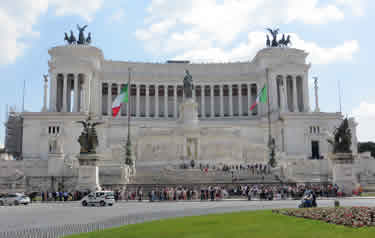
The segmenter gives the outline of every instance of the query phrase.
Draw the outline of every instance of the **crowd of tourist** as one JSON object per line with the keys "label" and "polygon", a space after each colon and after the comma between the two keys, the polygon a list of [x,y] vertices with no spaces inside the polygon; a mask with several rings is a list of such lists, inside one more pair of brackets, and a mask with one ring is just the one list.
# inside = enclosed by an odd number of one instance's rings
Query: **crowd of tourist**
{"label": "crowd of tourist", "polygon": [[[257,199],[264,200],[301,199],[306,190],[311,190],[319,197],[331,197],[342,196],[341,190],[337,185],[325,184],[250,184],[246,185],[224,184],[219,185],[208,185],[164,186],[147,187],[147,191],[144,187],[135,187],[122,190],[114,190],[115,200],[136,200],[141,201],[145,200],[154,201],[168,201],[191,200],[221,200],[227,198],[245,198],[249,200]],[[36,193],[36,192],[28,194],[33,201],[38,200],[43,202],[54,201],[77,201],[83,198],[88,192],[47,192]]]}
{"label": "crowd of tourist", "polygon": [[191,200],[220,200],[226,198],[241,198],[267,200],[296,199],[300,199],[306,190],[312,190],[317,196],[324,197],[334,197],[343,195],[337,185],[324,185],[320,184],[316,185],[308,185],[302,184],[298,185],[276,184],[249,184],[251,185],[225,186],[213,185],[209,186],[193,187],[195,188],[181,186],[171,187],[157,187],[150,189],[145,193],[143,188],[141,187],[131,190],[119,191],[116,197],[120,200],[137,200],[141,201],[146,199],[150,201]]}
{"label": "crowd of tourist", "polygon": [[[221,171],[230,173],[237,172],[247,171],[252,175],[266,175],[271,173],[270,166],[266,164],[259,163],[251,164],[223,164],[221,163],[217,165],[215,164],[204,164],[200,163],[198,168],[202,171],[206,172],[213,171]],[[191,162],[190,167],[186,164],[185,164],[181,167],[185,169],[190,168],[195,168],[195,164]]]}

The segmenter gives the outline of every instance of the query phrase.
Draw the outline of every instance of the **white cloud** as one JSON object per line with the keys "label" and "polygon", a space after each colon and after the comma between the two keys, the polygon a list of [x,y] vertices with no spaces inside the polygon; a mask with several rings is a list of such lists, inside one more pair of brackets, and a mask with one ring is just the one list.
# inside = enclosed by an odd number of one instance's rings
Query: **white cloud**
{"label": "white cloud", "polygon": [[335,3],[344,7],[346,7],[352,11],[355,15],[360,16],[364,15],[365,1],[367,0],[336,0]]}
{"label": "white cloud", "polygon": [[358,123],[357,132],[358,137],[359,141],[375,141],[375,132],[373,129],[373,124],[375,120],[375,103],[371,103],[364,101],[362,102],[361,102],[359,106],[352,111],[352,114],[355,118]]}
{"label": "white cloud", "polygon": [[109,18],[109,22],[112,23],[116,22],[120,22],[124,19],[125,15],[125,13],[124,9],[117,9],[117,10],[113,12],[113,13]]}
{"label": "white cloud", "polygon": [[[197,62],[206,62],[204,61],[215,62],[242,61],[251,60],[260,49],[264,48],[265,44],[265,32],[250,32],[246,42],[241,42],[238,46],[224,50],[224,49],[212,46],[211,42],[200,40],[199,36],[195,35],[191,37],[187,34],[186,38],[174,39],[172,35],[167,43],[166,51],[170,50],[183,49],[183,53],[174,57],[177,59],[188,59]],[[332,48],[322,48],[312,42],[307,42],[300,39],[298,35],[294,34],[290,34],[293,43],[293,47],[299,48],[305,50],[310,53],[307,60],[312,62],[315,64],[327,64],[340,61],[346,61],[351,60],[354,53],[358,51],[359,47],[357,41],[347,41],[342,44]]]}
{"label": "white cloud", "polygon": [[336,46],[332,48],[323,48],[319,46],[313,42],[308,42],[304,41],[298,37],[298,35],[291,33],[291,38],[293,43],[293,47],[305,50],[309,53],[308,61],[310,61],[316,64],[327,64],[339,61],[348,61],[352,60],[353,56],[359,49],[359,45],[356,40],[346,41],[341,44]]}
{"label": "white cloud", "polygon": [[[270,0],[225,0],[221,1],[211,0],[187,0],[182,2],[170,0],[153,0],[148,9],[149,15],[145,21],[145,27],[137,30],[135,34],[138,39],[144,42],[145,49],[155,54],[174,54],[178,58],[183,58],[201,61],[249,60],[254,56],[255,52],[264,46],[264,33],[258,32],[259,29],[263,29],[267,26],[275,26],[279,24],[286,24],[296,22],[307,24],[322,24],[331,21],[340,21],[344,19],[344,13],[340,7],[342,3],[338,4],[333,0],[327,3],[326,1],[310,0],[303,1],[295,0],[276,1]],[[310,57],[314,63],[321,64],[331,63],[337,60],[351,60],[353,55],[359,48],[357,41],[346,41],[340,45],[329,48],[321,48],[316,43],[303,41],[297,35],[293,34],[294,47],[304,49],[311,53]],[[245,32],[250,32],[247,40],[240,42],[234,47],[233,43],[239,40],[239,36]]]}
{"label": "white cloud", "polygon": [[23,54],[24,50],[28,47],[27,40],[31,37],[39,37],[39,32],[33,31],[33,26],[37,23],[39,16],[46,13],[49,8],[54,7],[56,15],[60,16],[67,15],[78,15],[87,21],[92,20],[93,15],[101,6],[104,0],[63,0],[15,0],[13,1],[1,1],[0,4],[0,28],[0,64],[6,64],[13,63],[17,57]]}
{"label": "white cloud", "polygon": [[50,0],[50,4],[56,7],[56,16],[76,15],[80,16],[86,20],[91,21],[94,13],[102,6],[103,2],[103,0],[78,0],[80,1],[74,0]]}

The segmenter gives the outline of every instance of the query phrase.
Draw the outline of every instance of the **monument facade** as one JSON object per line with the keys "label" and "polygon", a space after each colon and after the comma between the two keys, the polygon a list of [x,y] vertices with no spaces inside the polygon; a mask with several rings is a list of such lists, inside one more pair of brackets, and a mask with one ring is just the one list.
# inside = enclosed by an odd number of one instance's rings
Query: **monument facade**
{"label": "monument facade", "polygon": [[[57,135],[63,143],[62,169],[54,181],[60,181],[65,177],[64,182],[77,183],[79,163],[76,158],[80,151],[80,144],[76,142],[80,138],[81,128],[75,121],[83,120],[90,114],[93,119],[105,122],[97,129],[97,136],[100,142],[95,152],[102,158],[98,164],[101,185],[112,187],[120,187],[129,182],[123,174],[130,174],[129,168],[123,169],[125,158],[123,148],[127,134],[127,115],[131,115],[131,129],[132,151],[134,155],[135,176],[131,181],[135,183],[151,183],[156,180],[148,180],[149,174],[159,174],[159,179],[180,168],[181,164],[190,163],[221,167],[225,165],[236,165],[265,164],[269,161],[268,138],[267,104],[260,103],[253,110],[249,111],[264,85],[268,87],[270,104],[272,136],[275,140],[276,158],[279,166],[289,181],[320,180],[324,177],[328,179],[332,178],[332,166],[327,159],[330,152],[330,144],[326,141],[343,119],[342,114],[337,112],[324,112],[310,109],[309,80],[310,64],[306,62],[307,52],[298,49],[283,47],[269,47],[260,50],[253,59],[245,62],[225,63],[190,63],[186,61],[170,61],[164,63],[133,62],[106,60],[101,49],[82,42],[92,42],[81,36],[84,26],[80,31],[80,40],[82,44],[77,44],[67,35],[68,44],[54,47],[49,50],[48,101],[44,100],[43,110],[39,112],[24,112],[22,155],[24,163],[39,164],[43,168],[51,166],[48,161],[52,159],[57,161],[54,151],[54,139]],[[128,68],[131,68],[131,84],[129,89],[130,112],[124,103],[117,118],[112,116],[112,103],[126,85],[129,77]],[[43,172],[36,176],[35,171],[45,171],[40,168],[30,168],[28,174],[46,182],[34,186],[34,190],[50,186],[51,178]],[[357,151],[356,124],[352,117],[348,122],[353,135],[351,149],[354,157],[358,157]],[[287,46],[291,39],[287,38],[282,45]],[[268,68],[268,80],[265,76]],[[358,164],[358,172],[362,169]]]}

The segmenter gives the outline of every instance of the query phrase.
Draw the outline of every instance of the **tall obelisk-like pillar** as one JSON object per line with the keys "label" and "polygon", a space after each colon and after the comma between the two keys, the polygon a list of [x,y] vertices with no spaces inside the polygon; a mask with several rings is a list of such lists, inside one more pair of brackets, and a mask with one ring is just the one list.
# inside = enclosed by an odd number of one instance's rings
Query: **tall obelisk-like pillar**
{"label": "tall obelisk-like pillar", "polygon": [[312,77],[314,78],[314,82],[315,98],[315,112],[320,112],[319,104],[318,91],[318,78],[316,77]]}
{"label": "tall obelisk-like pillar", "polygon": [[47,98],[48,82],[48,74],[44,74],[46,75],[43,75],[44,79],[44,90],[43,105],[42,112],[47,112],[48,108],[47,110]]}

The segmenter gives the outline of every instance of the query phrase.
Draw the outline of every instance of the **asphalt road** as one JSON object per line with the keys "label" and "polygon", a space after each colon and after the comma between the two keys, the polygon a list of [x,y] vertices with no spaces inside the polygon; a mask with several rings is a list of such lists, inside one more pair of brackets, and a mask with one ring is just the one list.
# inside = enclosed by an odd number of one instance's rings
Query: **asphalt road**
{"label": "asphalt road", "polygon": [[[300,202],[295,200],[263,201],[227,200],[226,201],[182,202],[183,201],[175,202],[118,202],[112,207],[82,207],[80,203],[74,202],[63,203],[31,204],[27,206],[22,206],[12,207],[6,206],[0,207],[0,232],[18,231],[26,229],[56,227],[74,224],[83,224],[107,222],[115,217],[123,217],[121,216],[135,217],[146,220],[159,219],[170,217],[189,216],[213,213],[220,213],[238,211],[281,208],[296,208]],[[339,203],[343,206],[375,206],[375,199],[362,199],[341,199]],[[333,200],[318,200],[318,206],[333,207]]]}

